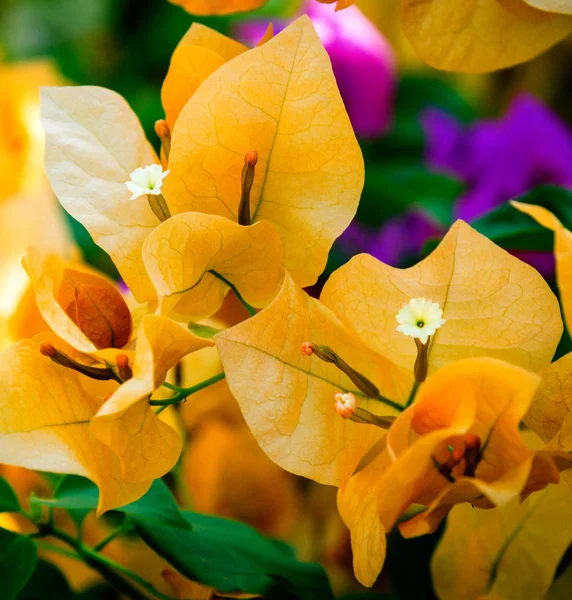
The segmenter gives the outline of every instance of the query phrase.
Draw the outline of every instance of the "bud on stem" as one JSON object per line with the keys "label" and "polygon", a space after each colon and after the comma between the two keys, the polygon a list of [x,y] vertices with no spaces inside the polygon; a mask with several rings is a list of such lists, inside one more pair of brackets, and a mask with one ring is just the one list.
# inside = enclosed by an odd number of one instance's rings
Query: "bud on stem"
{"label": "bud on stem", "polygon": [[170,152],[171,144],[171,133],[170,128],[166,121],[162,119],[155,121],[155,131],[161,142],[163,152],[166,159],[168,161]]}
{"label": "bud on stem", "polygon": [[129,360],[127,356],[122,354],[116,356],[116,362],[120,378],[124,381],[131,379],[133,375],[132,370],[129,364]]}
{"label": "bud on stem", "polygon": [[105,381],[106,380],[113,380],[119,383],[123,382],[115,372],[110,367],[104,368],[92,367],[79,363],[64,353],[58,350],[51,343],[42,343],[40,346],[40,353],[49,358],[55,363],[67,368],[71,369],[93,379]]}
{"label": "bud on stem", "polygon": [[364,395],[370,398],[379,399],[380,395],[379,389],[368,379],[363,375],[354,369],[330,348],[326,346],[318,345],[308,342],[304,342],[301,347],[301,352],[306,355],[314,354],[320,359],[326,362],[333,364],[349,377],[349,378]]}
{"label": "bud on stem", "polygon": [[251,224],[250,205],[250,195],[254,180],[255,170],[255,166],[258,160],[258,153],[255,151],[248,151],[245,156],[241,179],[241,197],[238,212],[238,224],[247,226]]}
{"label": "bud on stem", "polygon": [[342,418],[351,420],[357,423],[374,425],[385,429],[389,429],[395,420],[395,417],[388,416],[386,417],[379,417],[362,408],[357,407],[357,401],[353,393],[344,393],[340,392],[335,394],[335,410]]}

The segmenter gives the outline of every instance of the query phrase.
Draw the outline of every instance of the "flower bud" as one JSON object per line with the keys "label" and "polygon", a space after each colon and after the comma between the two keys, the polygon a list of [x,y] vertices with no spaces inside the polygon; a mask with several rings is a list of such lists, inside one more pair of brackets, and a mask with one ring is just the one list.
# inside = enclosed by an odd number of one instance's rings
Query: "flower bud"
{"label": "flower bud", "polygon": [[168,161],[170,153],[171,143],[171,133],[170,128],[166,120],[162,119],[156,121],[154,126],[155,132],[161,141],[161,145],[165,159]]}
{"label": "flower bud", "polygon": [[119,354],[116,358],[116,362],[120,378],[124,381],[131,379],[133,375],[132,370],[129,364],[128,356],[123,354]]}
{"label": "flower bud", "polygon": [[255,174],[255,166],[258,161],[258,153],[254,150],[247,152],[244,158],[244,165],[241,178],[241,197],[238,212],[238,224],[247,226],[251,224],[250,205],[250,196]]}
{"label": "flower bud", "polygon": [[343,393],[339,392],[334,395],[335,401],[335,410],[342,418],[347,419],[351,418],[355,413],[356,408],[357,404],[355,396],[351,393]]}
{"label": "flower bud", "polygon": [[45,343],[40,344],[40,353],[45,356],[54,359],[57,355],[57,351],[55,347],[50,343],[45,342]]}
{"label": "flower bud", "polygon": [[314,345],[310,342],[303,342],[300,349],[301,353],[306,356],[310,356],[315,353],[314,352]]}

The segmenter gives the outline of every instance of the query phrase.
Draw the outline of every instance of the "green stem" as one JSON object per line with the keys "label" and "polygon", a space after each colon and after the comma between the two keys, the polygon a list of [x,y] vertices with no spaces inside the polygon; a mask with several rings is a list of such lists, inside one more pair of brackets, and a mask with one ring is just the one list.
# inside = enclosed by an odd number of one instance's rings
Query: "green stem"
{"label": "green stem", "polygon": [[381,395],[374,399],[377,400],[391,407],[400,412],[404,411],[406,407],[395,402]]}
{"label": "green stem", "polygon": [[35,542],[38,548],[73,559],[80,561],[83,561],[82,557],[77,554],[73,552],[52,544],[45,542],[37,540]]}
{"label": "green stem", "polygon": [[99,552],[102,550],[111,542],[116,538],[127,531],[127,530],[131,528],[131,524],[127,522],[115,530],[109,534],[109,535],[96,545],[94,546],[93,551]]}
{"label": "green stem", "polygon": [[228,280],[223,276],[217,272],[213,271],[208,271],[222,281],[231,289],[249,314],[250,316],[254,316],[257,314],[256,309],[246,302],[240,293],[234,285]]}
{"label": "green stem", "polygon": [[222,372],[193,386],[186,388],[181,388],[172,384],[162,384],[166,387],[177,392],[173,397],[165,400],[150,400],[150,405],[153,406],[167,407],[171,405],[179,403],[185,400],[189,396],[198,392],[212,385],[225,378],[225,373]]}
{"label": "green stem", "polygon": [[420,386],[420,382],[416,381],[415,381],[412,388],[407,401],[406,406],[407,407],[409,407],[414,401],[418,390]]}
{"label": "green stem", "polygon": [[[147,600],[147,597],[131,584],[116,573],[117,571],[125,575],[155,597],[161,600],[172,600],[172,598],[163,594],[155,589],[153,585],[125,567],[92,549],[63,531],[46,524],[42,530],[43,536],[50,536],[62,541],[72,548],[76,554],[69,553],[70,557],[80,559],[97,572],[118,591],[123,593],[133,600]],[[42,547],[50,546],[41,542]],[[51,546],[50,551],[55,549]]]}

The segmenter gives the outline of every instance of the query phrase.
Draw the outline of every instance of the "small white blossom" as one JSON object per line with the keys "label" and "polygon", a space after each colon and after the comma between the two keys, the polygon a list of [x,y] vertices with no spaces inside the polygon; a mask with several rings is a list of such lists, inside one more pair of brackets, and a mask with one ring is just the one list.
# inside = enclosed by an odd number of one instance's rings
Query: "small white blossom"
{"label": "small white blossom", "polygon": [[163,181],[170,171],[163,171],[162,165],[154,164],[134,170],[130,175],[130,181],[125,183],[126,187],[132,192],[131,201],[143,196],[152,195],[160,195]]}
{"label": "small white blossom", "polygon": [[418,338],[424,345],[428,339],[447,321],[442,318],[443,312],[438,303],[432,301],[424,298],[414,298],[398,312],[396,319],[399,324],[396,330],[407,336]]}

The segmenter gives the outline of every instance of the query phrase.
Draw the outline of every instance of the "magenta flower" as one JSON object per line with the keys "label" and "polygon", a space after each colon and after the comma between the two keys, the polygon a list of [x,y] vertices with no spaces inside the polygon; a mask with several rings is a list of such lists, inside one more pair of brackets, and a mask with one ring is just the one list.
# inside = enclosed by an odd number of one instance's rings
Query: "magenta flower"
{"label": "magenta flower", "polygon": [[[394,54],[390,45],[378,30],[361,12],[355,5],[340,13],[335,11],[335,5],[308,1],[304,11],[311,19],[330,57],[338,85],[356,135],[363,137],[376,137],[387,130],[392,123],[396,68]],[[245,21],[235,25],[237,36],[248,45],[253,46],[262,38],[267,26],[267,22],[257,21]],[[276,33],[284,28],[287,23],[274,23]]]}
{"label": "magenta flower", "polygon": [[427,160],[431,167],[454,174],[464,180],[468,191],[457,201],[456,216],[469,222],[500,205],[542,184],[552,184],[572,188],[572,131],[546,106],[529,94],[521,94],[513,100],[505,116],[498,120],[484,120],[467,127],[463,126],[451,116],[436,109],[430,109],[422,116],[422,122],[427,138]]}

